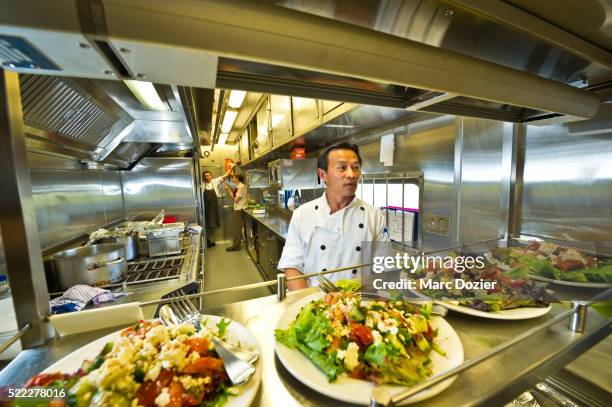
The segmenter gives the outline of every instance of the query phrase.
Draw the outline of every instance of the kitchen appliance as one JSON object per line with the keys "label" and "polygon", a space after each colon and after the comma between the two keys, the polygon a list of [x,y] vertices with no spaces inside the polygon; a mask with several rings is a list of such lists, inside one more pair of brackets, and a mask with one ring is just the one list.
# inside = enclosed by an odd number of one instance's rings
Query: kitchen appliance
{"label": "kitchen appliance", "polygon": [[246,171],[247,184],[248,188],[268,188],[269,184],[269,178],[268,171],[260,169],[250,170]]}
{"label": "kitchen appliance", "polygon": [[139,255],[139,238],[137,233],[120,236],[122,235],[113,236],[102,238],[96,241],[96,243],[117,243],[121,244],[125,246],[126,256],[126,260],[129,261],[136,259]]}
{"label": "kitchen appliance", "polygon": [[281,159],[268,163],[269,181],[270,187],[276,187],[280,189],[313,189],[319,187],[319,184],[316,170],[317,166],[317,159],[312,158],[310,159],[293,160],[289,159]]}
{"label": "kitchen appliance", "polygon": [[53,262],[56,279],[61,290],[66,290],[75,285],[80,284],[84,284],[97,286],[110,284],[118,282],[125,278],[127,271],[126,250],[124,245],[119,243],[103,243],[66,250],[58,253],[53,256]]}
{"label": "kitchen appliance", "polygon": [[180,223],[173,224],[164,224],[149,228],[147,231],[147,243],[150,257],[164,256],[166,255],[179,254],[181,251],[181,234],[184,228],[184,224]]}

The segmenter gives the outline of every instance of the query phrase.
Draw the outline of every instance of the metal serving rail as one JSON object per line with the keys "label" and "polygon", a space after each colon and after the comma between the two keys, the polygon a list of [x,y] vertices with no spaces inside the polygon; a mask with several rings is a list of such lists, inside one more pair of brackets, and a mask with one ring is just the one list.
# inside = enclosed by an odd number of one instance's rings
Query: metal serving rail
{"label": "metal serving rail", "polygon": [[[550,313],[537,319],[517,321],[502,321],[478,318],[450,312],[446,319],[457,332],[464,348],[465,360],[455,381],[448,389],[433,398],[417,404],[441,406],[501,404],[560,368],[609,335],[611,331],[611,320],[600,315],[592,307],[564,303],[554,304]],[[276,284],[279,289],[279,294],[202,310],[203,314],[223,315],[245,325],[256,338],[262,349],[262,358],[258,366],[263,369],[262,386],[253,405],[262,406],[330,406],[347,405],[315,392],[297,380],[286,370],[275,356],[274,347],[274,330],[281,315],[294,303],[304,297],[320,291],[316,287],[285,293],[285,276],[281,274],[276,280],[185,296],[189,300],[234,291]],[[52,340],[44,346],[24,352],[0,374],[0,386],[20,386],[28,378],[74,350],[119,328],[110,328]],[[163,299],[142,303],[143,307],[171,302],[175,299]],[[577,331],[570,329],[567,322],[571,319]],[[316,273],[288,279],[308,278]],[[324,274],[334,273],[339,270],[330,270]],[[419,388],[426,388],[425,382]],[[574,316],[579,312],[580,318]]]}

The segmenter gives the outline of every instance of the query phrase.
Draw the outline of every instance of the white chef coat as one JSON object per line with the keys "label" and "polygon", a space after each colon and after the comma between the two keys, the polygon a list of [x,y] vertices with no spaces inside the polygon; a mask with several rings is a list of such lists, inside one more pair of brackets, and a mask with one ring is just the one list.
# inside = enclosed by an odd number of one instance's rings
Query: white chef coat
{"label": "white chef coat", "polygon": [[[321,197],[304,204],[294,211],[290,224],[287,237],[281,258],[278,264],[278,269],[282,271],[287,268],[294,268],[300,270],[304,274],[371,262],[365,251],[371,252],[371,245],[366,243],[367,248],[362,248],[365,242],[380,241],[387,241],[384,216],[378,209],[355,197],[353,201],[346,207],[332,214],[325,193]],[[333,281],[344,279],[359,278],[361,274],[360,268],[336,273],[329,274],[325,276]],[[317,285],[315,279],[311,279],[311,285]]]}
{"label": "white chef coat", "polygon": [[217,197],[220,198],[223,196],[222,190],[220,188],[221,183],[224,181],[224,177],[218,177],[211,179],[211,182],[209,183],[204,182],[204,186],[206,190],[214,189],[212,190],[214,190]]}

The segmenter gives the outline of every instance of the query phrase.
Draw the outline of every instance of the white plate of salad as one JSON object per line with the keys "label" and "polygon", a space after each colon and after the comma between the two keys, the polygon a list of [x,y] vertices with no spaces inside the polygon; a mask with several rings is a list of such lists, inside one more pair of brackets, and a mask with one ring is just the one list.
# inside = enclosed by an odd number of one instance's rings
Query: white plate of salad
{"label": "white plate of salad", "polygon": [[169,407],[175,406],[240,407],[250,405],[256,395],[261,379],[261,360],[256,367],[256,373],[246,384],[232,387],[225,373],[222,360],[217,356],[211,343],[207,338],[211,335],[222,337],[225,341],[250,351],[260,351],[257,341],[245,327],[237,322],[217,316],[205,315],[202,319],[202,329],[197,333],[190,323],[171,328],[164,326],[158,321],[140,321],[136,324],[98,339],[66,356],[29,380],[26,386],[66,388],[67,405],[91,406],[96,405],[130,406],[137,401],[139,406],[165,405]]}
{"label": "white plate of salad", "polygon": [[[377,386],[384,386],[392,396],[416,384],[460,365],[464,359],[463,349],[459,338],[454,330],[443,318],[430,316],[431,302],[422,308],[399,301],[391,301],[362,298],[356,293],[316,293],[300,300],[290,306],[278,321],[275,333],[275,348],[280,361],[290,373],[307,386],[327,396],[348,403],[369,404],[372,390]],[[407,404],[431,398],[451,385],[455,378],[451,378],[408,399]]]}
{"label": "white plate of salad", "polygon": [[496,311],[483,311],[471,308],[467,306],[461,305],[456,301],[434,301],[437,303],[442,305],[452,311],[464,314],[488,319],[507,320],[523,320],[541,317],[551,311],[552,305],[549,305],[545,307],[525,307],[509,309],[505,309]]}

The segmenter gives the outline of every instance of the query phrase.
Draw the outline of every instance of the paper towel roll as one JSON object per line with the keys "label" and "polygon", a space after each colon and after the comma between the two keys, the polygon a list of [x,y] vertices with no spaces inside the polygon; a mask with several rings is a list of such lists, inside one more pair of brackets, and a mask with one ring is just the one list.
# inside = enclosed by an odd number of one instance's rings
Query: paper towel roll
{"label": "paper towel roll", "polygon": [[126,304],[122,304],[63,314],[51,315],[50,320],[51,324],[60,336],[73,334],[133,323],[144,318],[142,311],[138,303],[130,303]]}
{"label": "paper towel roll", "polygon": [[385,166],[393,166],[394,148],[394,135],[392,134],[381,137],[380,142],[380,162],[383,162]]}

